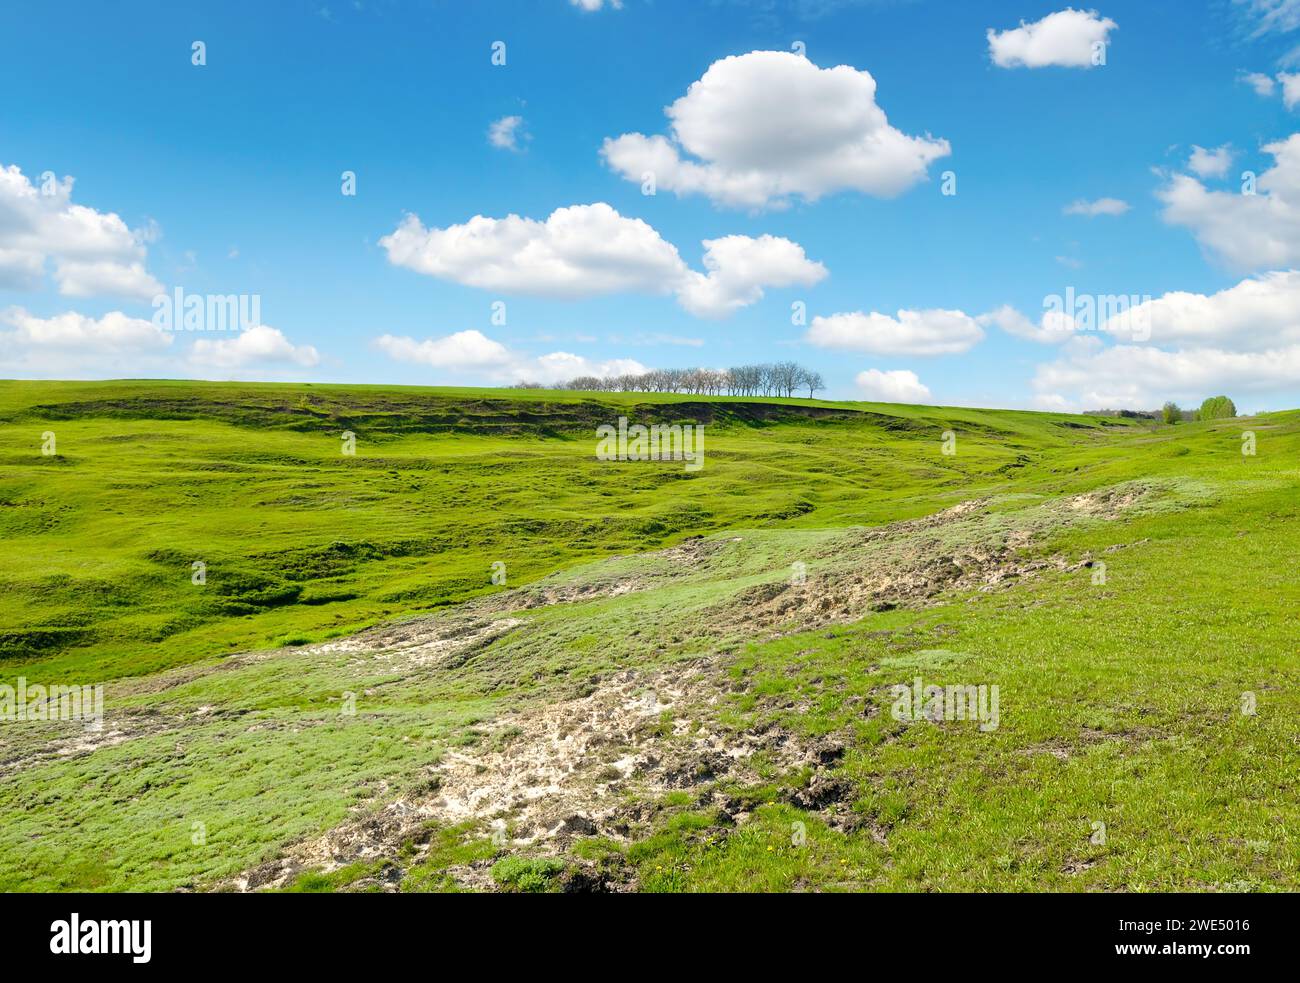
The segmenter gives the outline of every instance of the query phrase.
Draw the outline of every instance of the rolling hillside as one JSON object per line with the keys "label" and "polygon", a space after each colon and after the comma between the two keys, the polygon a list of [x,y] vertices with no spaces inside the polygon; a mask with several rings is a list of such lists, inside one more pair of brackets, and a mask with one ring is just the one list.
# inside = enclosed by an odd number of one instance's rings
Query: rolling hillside
{"label": "rolling hillside", "polygon": [[[0,382],[0,683],[105,685],[104,727],[90,732],[78,722],[9,721],[0,730],[0,889],[169,890],[1298,890],[1297,739],[1300,412],[1171,427],[1068,415],[819,401],[309,385]],[[706,425],[706,463],[597,460],[595,429],[618,420]],[[997,720],[899,719],[895,689],[923,684],[998,687]]]}

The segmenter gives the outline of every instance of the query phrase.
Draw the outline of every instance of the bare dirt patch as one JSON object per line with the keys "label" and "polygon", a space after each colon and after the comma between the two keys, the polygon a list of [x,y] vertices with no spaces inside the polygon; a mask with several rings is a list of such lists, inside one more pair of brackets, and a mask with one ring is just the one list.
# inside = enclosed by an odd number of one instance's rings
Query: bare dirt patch
{"label": "bare dirt patch", "polygon": [[[282,887],[306,869],[327,872],[361,861],[383,861],[383,869],[398,869],[399,875],[379,883],[380,890],[397,890],[403,846],[414,842],[414,862],[426,852],[419,834],[430,826],[451,826],[470,821],[504,848],[535,848],[547,853],[561,852],[577,837],[600,835],[623,843],[634,837],[654,810],[653,801],[670,792],[689,792],[700,805],[714,804],[734,822],[747,819],[742,802],[726,793],[728,788],[758,782],[755,755],[781,770],[810,766],[814,775],[798,804],[814,809],[836,807],[848,792],[822,773],[836,762],[844,747],[830,739],[805,740],[770,726],[736,734],[710,722],[729,685],[714,659],[673,664],[652,672],[623,671],[600,682],[589,695],[501,716],[476,748],[448,752],[428,770],[428,792],[399,799],[287,851],[285,856],[220,886],[242,891]],[[491,888],[481,866],[452,870],[466,888]]]}
{"label": "bare dirt patch", "polygon": [[1138,483],[1081,495],[1047,504],[1018,525],[987,514],[992,500],[969,500],[932,515],[859,532],[832,545],[834,560],[825,571],[809,574],[802,585],[787,579],[755,585],[739,595],[739,606],[729,602],[719,607],[718,614],[736,627],[799,631],[857,620],[871,612],[939,603],[943,595],[966,590],[991,591],[1049,570],[1067,572],[1089,567],[1093,561],[1091,555],[1072,560],[1060,555],[1033,557],[1026,550],[1046,532],[1079,517],[1108,521],[1141,502],[1152,489]]}

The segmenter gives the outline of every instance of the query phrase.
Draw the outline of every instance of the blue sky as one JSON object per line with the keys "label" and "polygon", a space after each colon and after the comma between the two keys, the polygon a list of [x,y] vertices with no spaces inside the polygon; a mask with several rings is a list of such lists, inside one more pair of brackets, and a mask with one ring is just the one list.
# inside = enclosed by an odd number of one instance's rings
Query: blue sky
{"label": "blue sky", "polygon": [[[27,378],[189,377],[437,384],[497,384],[593,371],[793,359],[823,372],[830,397],[1067,409],[1191,402],[1224,390],[1246,410],[1300,405],[1300,152],[1297,121],[1300,3],[1289,0],[1132,0],[1070,10],[1061,2],[638,0],[478,0],[467,2],[53,3],[33,11],[10,5],[0,17],[0,169],[0,376]],[[261,326],[248,334],[156,331],[152,296],[180,288],[187,294],[258,295]],[[1066,293],[1148,298],[1149,336],[1042,321],[1045,298]],[[654,196],[641,193],[647,146],[656,138],[698,181],[659,173]],[[488,139],[492,124],[515,116],[514,142]],[[1099,38],[1105,64],[1078,64],[1079,53]],[[408,215],[418,217],[399,256],[392,238]],[[622,166],[601,147],[630,133]],[[1261,176],[1256,195],[1242,195],[1242,171]],[[342,172],[356,173],[356,195],[341,193]],[[793,303],[806,305],[806,324],[791,323]],[[493,42],[505,42],[505,65],[493,64]],[[943,195],[944,172],[955,173],[956,195]],[[206,65],[193,65],[193,42],[205,45]]]}

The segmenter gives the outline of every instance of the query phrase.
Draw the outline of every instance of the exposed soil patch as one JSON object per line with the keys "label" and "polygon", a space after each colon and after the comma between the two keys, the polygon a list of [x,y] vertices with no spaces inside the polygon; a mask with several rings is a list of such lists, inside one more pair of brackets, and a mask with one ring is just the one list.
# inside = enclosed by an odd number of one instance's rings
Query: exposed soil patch
{"label": "exposed soil patch", "polygon": [[[1146,485],[1134,484],[1081,495],[1049,504],[1023,526],[995,521],[998,516],[984,516],[992,503],[987,499],[971,500],[926,517],[862,531],[848,541],[833,543],[834,561],[826,571],[808,575],[802,584],[789,579],[756,585],[741,594],[739,608],[730,602],[719,607],[719,616],[736,628],[781,628],[798,631],[857,620],[868,613],[937,603],[945,593],[974,589],[986,592],[1045,571],[1074,571],[1093,565],[1089,555],[1072,561],[1063,556],[1031,557],[1024,551],[1044,533],[1076,516],[1109,521],[1140,502],[1151,491]],[[972,521],[983,517],[988,520],[977,526]]]}
{"label": "exposed soil patch", "polygon": [[160,733],[182,727],[184,718],[155,711],[133,711],[110,715],[106,712],[96,728],[90,721],[48,722],[18,722],[5,725],[8,730],[5,743],[0,746],[0,779],[56,760],[93,753],[97,750],[118,745],[138,737]]}
{"label": "exposed soil patch", "polygon": [[[386,860],[385,866],[396,866],[403,844],[414,842],[417,862],[427,848],[417,843],[429,825],[448,826],[473,820],[503,848],[530,848],[559,853],[577,837],[600,835],[624,842],[635,836],[654,812],[654,800],[674,790],[692,793],[700,804],[714,804],[737,823],[748,818],[742,803],[723,789],[758,782],[753,759],[758,754],[781,770],[810,766],[815,774],[798,802],[810,810],[834,807],[848,796],[847,782],[821,775],[837,761],[844,747],[826,739],[805,740],[771,726],[736,734],[713,725],[714,709],[728,687],[715,660],[674,664],[652,672],[622,671],[600,682],[589,696],[501,716],[478,748],[449,752],[428,770],[429,791],[400,799],[288,851],[286,856],[221,886],[231,890],[256,890],[283,886],[304,870],[330,871],[360,861]],[[492,882],[481,865],[452,871],[469,888],[491,889]],[[396,879],[379,887],[396,891]]]}

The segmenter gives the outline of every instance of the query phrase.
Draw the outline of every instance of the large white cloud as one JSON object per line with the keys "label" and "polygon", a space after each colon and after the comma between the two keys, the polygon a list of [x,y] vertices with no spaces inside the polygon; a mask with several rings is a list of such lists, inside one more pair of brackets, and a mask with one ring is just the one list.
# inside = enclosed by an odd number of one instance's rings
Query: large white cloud
{"label": "large white cloud", "polygon": [[290,364],[302,367],[313,367],[320,362],[320,355],[312,345],[293,345],[280,330],[264,325],[256,325],[229,338],[211,339],[202,338],[195,340],[189,356],[192,363],[199,366],[218,369],[235,369],[266,366],[273,364]]}
{"label": "large white cloud", "polygon": [[647,367],[634,360],[623,358],[596,360],[572,353],[558,351],[535,357],[513,351],[478,331],[470,329],[442,337],[419,340],[406,336],[383,335],[375,340],[375,346],[395,361],[423,364],[437,370],[447,379],[483,378],[492,381],[528,381],[553,384],[585,375],[608,376],[644,373]]}
{"label": "large white cloud", "polygon": [[1022,22],[1019,27],[999,32],[991,28],[987,32],[990,57],[997,66],[1005,68],[1021,67],[1036,68],[1051,66],[1090,68],[1095,65],[1094,52],[1097,46],[1109,43],[1109,33],[1118,26],[1112,19],[1102,17],[1095,11],[1067,9],[1050,14],[1033,23]]}
{"label": "large white cloud", "polygon": [[847,189],[881,197],[895,197],[925,178],[929,164],[951,152],[947,140],[910,136],[891,126],[876,100],[876,83],[870,73],[845,65],[823,69],[793,52],[758,51],[718,60],[665,111],[671,122],[671,137],[631,133],[605,140],[600,153],[613,170],[639,185],[652,172],[657,189],[685,194],[704,194],[720,205],[749,208],[783,207],[796,197],[810,201]]}
{"label": "large white cloud", "polygon": [[1164,206],[1161,217],[1168,223],[1188,228],[1206,251],[1230,268],[1245,271],[1282,268],[1300,264],[1300,133],[1264,146],[1263,150],[1274,157],[1274,165],[1258,176],[1255,194],[1243,194],[1241,189],[1212,190],[1189,174],[1172,174],[1156,194]]}
{"label": "large white cloud", "polygon": [[1146,346],[1115,345],[1110,347],[1079,346],[1059,360],[1039,366],[1032,382],[1038,405],[1054,408],[1093,409],[1111,408],[1144,409],[1157,408],[1170,398],[1186,405],[1198,405],[1206,397],[1226,392],[1241,405],[1240,395],[1278,393],[1293,389],[1300,375],[1300,344],[1256,352],[1235,352],[1214,348],[1196,348],[1172,351]]}
{"label": "large white cloud", "polygon": [[1113,341],[1148,343],[1156,346],[1189,345],[1258,352],[1300,343],[1300,270],[1275,271],[1248,279],[1210,295],[1176,290],[1151,299],[1122,295],[1077,295],[1075,312],[1065,310],[1065,302],[1058,295],[1036,323],[1008,304],[975,319],[982,327],[995,326],[1013,336],[1044,344],[1062,344],[1074,338],[1111,336]]}
{"label": "large white cloud", "polygon": [[983,339],[984,333],[976,319],[958,310],[931,309],[927,310],[900,310],[896,317],[875,312],[865,313],[861,311],[814,317],[806,336],[807,341],[820,347],[894,355],[939,355],[965,352]]}
{"label": "large white cloud", "polygon": [[311,367],[319,363],[320,354],[310,345],[295,346],[278,330],[262,324],[227,337],[195,339],[185,352],[178,351],[177,333],[161,329],[150,320],[132,317],[117,310],[96,318],[73,310],[43,318],[17,306],[0,312],[0,370],[56,378],[98,378],[128,375],[132,377],[227,374],[232,370],[244,370],[241,374],[259,374],[260,369],[282,370],[284,366]]}
{"label": "large white cloud", "polygon": [[174,336],[159,329],[150,320],[131,317],[117,310],[96,318],[72,311],[46,317],[35,315],[20,307],[13,307],[0,312],[0,373],[20,377],[59,378],[71,379],[116,376],[141,377],[170,365]]}
{"label": "large white cloud", "polygon": [[1159,345],[1186,344],[1226,347],[1234,350],[1258,352],[1300,343],[1300,270],[1274,272],[1244,280],[1234,286],[1210,295],[1179,291],[1167,293],[1137,306],[1131,312],[1131,319],[1149,326],[1151,343]]}
{"label": "large white cloud", "polygon": [[29,290],[39,289],[48,264],[53,262],[53,275],[61,293],[68,296],[116,296],[144,300],[162,291],[162,286],[145,270],[146,242],[155,232],[132,232],[117,214],[100,212],[71,201],[73,179],[49,177],[35,185],[13,165],[0,169],[0,286]]}
{"label": "large white cloud", "polygon": [[675,294],[684,308],[702,317],[723,317],[761,298],[765,288],[815,284],[827,275],[824,265],[808,260],[801,246],[782,238],[733,236],[704,241],[706,274],[691,270],[673,246],[645,221],[624,217],[605,202],[557,209],[544,222],[512,215],[502,219],[476,216],[464,224],[426,229],[417,216],[408,215],[393,233],[379,240],[391,263],[434,277],[483,289],[561,298],[579,298],[619,292]]}
{"label": "large white cloud", "polygon": [[173,336],[160,330],[149,320],[130,317],[117,310],[98,318],[71,311],[45,318],[34,315],[22,308],[11,308],[0,313],[0,336],[7,346],[35,349],[107,352],[155,351],[165,349],[172,344]]}
{"label": "large white cloud", "polygon": [[885,371],[873,368],[859,373],[855,380],[860,391],[869,400],[887,402],[916,403],[929,399],[931,394],[929,388],[922,384],[915,372],[908,370],[899,370]]}

